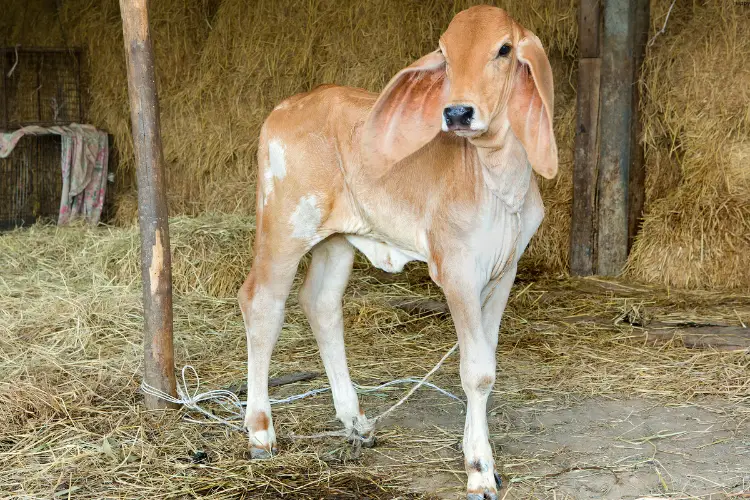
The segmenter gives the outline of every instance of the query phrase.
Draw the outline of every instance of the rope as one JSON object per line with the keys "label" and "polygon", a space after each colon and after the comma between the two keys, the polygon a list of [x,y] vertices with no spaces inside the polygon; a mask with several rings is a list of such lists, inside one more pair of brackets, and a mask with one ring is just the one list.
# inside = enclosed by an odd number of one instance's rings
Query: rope
{"label": "rope", "polygon": [[671,13],[676,1],[677,0],[673,0],[671,4],[669,9],[662,27],[659,31],[657,31],[647,44],[647,47],[651,47],[655,41],[658,36],[664,33]]}
{"label": "rope", "polygon": [[[392,412],[402,404],[421,386],[427,384],[426,380],[435,372],[436,372],[448,357],[459,347],[459,343],[457,341],[451,348],[438,362],[417,384],[413,386],[411,390],[396,403],[386,410],[372,419],[373,423],[372,422],[373,429],[376,422],[385,417]],[[449,395],[456,399],[460,399],[450,393]],[[446,393],[448,392],[440,389],[441,392]]]}
{"label": "rope", "polygon": [[20,45],[21,44],[17,44],[14,48],[15,54],[15,61],[14,63],[8,72],[6,76],[9,78],[11,77],[17,66],[19,61],[18,53],[18,49]]}
{"label": "rope", "polygon": [[[354,384],[355,389],[362,394],[376,392],[384,388],[395,385],[409,383],[419,383],[420,379],[408,378],[403,378],[384,383],[380,385],[372,387]],[[299,400],[311,396],[331,391],[330,387],[323,388],[315,389],[301,394],[295,395],[282,399],[277,399],[269,398],[271,406],[275,405],[284,404]],[[422,385],[429,387],[440,393],[464,404],[463,400],[452,393],[433,384],[425,381]]]}
{"label": "rope", "polygon": [[[233,422],[243,422],[246,404],[232,391],[223,389],[211,390],[199,394],[200,384],[200,378],[194,367],[186,364],[181,371],[181,376],[176,385],[178,397],[176,398],[144,382],[141,385],[141,391],[145,394],[157,397],[168,402],[181,405],[190,410],[199,412],[210,420],[227,426],[238,431],[244,431],[243,427]],[[372,387],[354,384],[358,393],[369,393],[376,392],[390,386],[411,383],[417,384],[401,400],[379,416],[367,421],[373,423],[399,406],[421,386],[426,386],[465,405],[462,399],[450,392],[425,380],[436,371],[448,356],[453,353],[458,345],[457,343],[424,378],[420,380],[412,378],[397,379]],[[269,398],[272,406],[285,404],[330,391],[331,387],[323,387],[281,399]],[[201,407],[201,403],[211,401],[218,404],[228,416],[224,418],[208,411]],[[190,391],[188,381],[188,373],[195,379],[195,389]],[[208,423],[187,417],[187,421],[198,423]],[[334,431],[333,435],[348,435],[343,431]],[[356,429],[370,433],[373,429]]]}
{"label": "rope", "polygon": [[[200,388],[200,378],[192,365],[185,365],[181,371],[181,379],[176,386],[176,391],[179,397],[176,398],[144,382],[141,385],[141,389],[144,393],[161,399],[168,402],[182,405],[191,410],[199,412],[211,420],[226,425],[235,430],[243,431],[242,427],[234,424],[233,421],[244,419],[244,411],[239,397],[231,391],[222,389],[210,390],[202,393],[198,392]],[[199,404],[205,401],[214,401],[233,417],[226,419],[213,414],[204,409]],[[191,395],[188,385],[186,374],[189,370],[195,378],[195,388]],[[187,420],[198,423],[199,421],[187,418]]]}

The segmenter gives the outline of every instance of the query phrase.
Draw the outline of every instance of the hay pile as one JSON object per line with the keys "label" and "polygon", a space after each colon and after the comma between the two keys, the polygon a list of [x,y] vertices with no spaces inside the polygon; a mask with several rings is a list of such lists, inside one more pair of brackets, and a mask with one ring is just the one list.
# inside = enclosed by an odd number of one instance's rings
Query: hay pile
{"label": "hay pile", "polygon": [[[259,126],[274,105],[290,95],[330,81],[379,91],[396,71],[432,49],[454,13],[476,2],[408,1],[379,0],[365,4],[343,4],[334,0],[254,2],[237,0],[196,2],[152,1],[151,12],[159,79],[164,147],[169,175],[171,213],[196,214],[205,211],[253,213],[255,160]],[[128,224],[135,221],[134,172],[118,1],[65,0],[58,18],[53,4],[37,0],[28,9],[26,0],[8,0],[18,6],[9,10],[12,15],[0,19],[0,44],[55,45],[78,45],[86,48],[90,97],[87,111],[90,121],[112,133],[121,156],[118,174],[117,223]],[[506,7],[545,41],[552,56],[557,86],[558,118],[556,122],[563,172],[571,172],[574,99],[571,71],[576,37],[574,2],[508,2]],[[550,215],[541,240],[534,246],[538,263],[562,271],[567,260],[567,228],[569,224],[570,175],[564,173],[557,181],[543,183]]]}
{"label": "hay pile", "polygon": [[[379,0],[357,4],[331,0],[277,1],[206,0],[187,2],[165,0],[151,3],[162,112],[162,129],[169,174],[170,206],[173,214],[196,214],[206,211],[253,213],[256,139],[261,121],[280,99],[330,81],[378,91],[397,70],[432,49],[454,13],[478,1]],[[675,6],[666,31],[649,51],[646,64],[645,134],[649,187],[644,230],[635,247],[628,270],[630,277],[685,287],[748,286],[750,266],[742,266],[742,257],[748,253],[747,122],[748,21],[746,8],[727,1]],[[90,94],[89,121],[111,132],[122,158],[118,173],[117,223],[128,224],[135,220],[134,173],[118,1],[70,0],[5,0],[11,4],[0,19],[0,44],[77,45],[86,48]],[[525,263],[539,271],[561,273],[567,270],[575,107],[576,4],[571,0],[508,1],[501,5],[543,40],[549,52],[556,82],[556,125],[561,167],[557,180],[541,182],[548,216],[527,252]],[[670,0],[652,1],[652,31],[661,26]]]}
{"label": "hay pile", "polygon": [[[738,2],[677,3],[671,15],[667,33],[658,39],[645,60],[645,88],[644,125],[647,165],[647,210],[641,235],[636,242],[630,257],[629,274],[638,279],[663,282],[678,287],[750,287],[750,10]],[[656,2],[660,13],[655,16],[657,22],[664,18],[669,2]]]}
{"label": "hay pile", "polygon": [[[179,422],[179,413],[151,414],[143,410],[138,388],[142,356],[141,340],[142,322],[138,238],[136,228],[71,229],[37,226],[0,235],[0,416],[0,497],[112,497],[142,498],[276,496],[282,491],[293,498],[410,498],[411,477],[431,477],[436,470],[453,472],[454,482],[442,485],[454,492],[463,489],[462,457],[456,447],[463,427],[459,404],[421,389],[396,417],[447,412],[441,428],[408,428],[390,421],[380,432],[380,446],[357,457],[340,440],[291,441],[288,433],[307,434],[338,428],[329,394],[274,409],[282,454],[271,462],[248,462],[244,436],[218,427]],[[633,326],[612,327],[612,321],[635,302],[659,319],[700,319],[737,324],[737,315],[749,321],[749,297],[617,286],[597,289],[588,281],[535,282],[522,275],[509,303],[502,328],[493,409],[502,413],[548,397],[568,401],[599,395],[615,398],[637,396],[676,404],[696,398],[716,396],[747,412],[750,372],[747,354],[689,350],[676,342],[654,349],[632,339]],[[235,294],[249,265],[253,219],[237,215],[205,215],[198,218],[176,217],[171,224],[174,256],[176,364],[194,364],[206,388],[226,387],[245,378],[245,339]],[[360,260],[344,301],[348,354],[353,380],[370,386],[404,376],[422,376],[456,342],[452,322],[444,317],[411,315],[387,305],[394,299],[421,298],[442,300],[422,264],[412,265],[393,283],[384,283]],[[273,356],[271,377],[301,371],[323,371],[312,335],[296,301],[297,278],[282,336]],[[403,387],[361,397],[363,407],[372,415],[390,406],[405,392]],[[455,355],[435,374],[434,383],[461,395]],[[276,398],[324,386],[322,378],[271,390]],[[498,448],[498,464],[518,463],[521,458]],[[502,425],[492,426],[493,438],[515,440]],[[194,463],[197,449],[208,453],[208,463]],[[504,473],[511,478],[520,471],[508,468]]]}

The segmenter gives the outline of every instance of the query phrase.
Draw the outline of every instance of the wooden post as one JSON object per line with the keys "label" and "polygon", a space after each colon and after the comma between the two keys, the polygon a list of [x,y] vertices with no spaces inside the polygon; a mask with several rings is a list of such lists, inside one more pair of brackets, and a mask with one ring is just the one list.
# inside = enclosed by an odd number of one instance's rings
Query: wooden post
{"label": "wooden post", "polygon": [[2,104],[3,112],[3,121],[0,127],[0,131],[7,131],[9,127],[8,97],[9,89],[7,88],[8,84],[7,71],[5,64],[6,58],[7,57],[6,52],[0,49],[0,57],[2,60],[0,63],[0,72],[1,70],[0,79],[2,82],[2,94],[3,100]]}
{"label": "wooden post", "polygon": [[648,40],[650,19],[650,0],[635,0],[634,41],[634,74],[633,78],[634,86],[633,90],[631,148],[631,162],[629,182],[628,217],[628,253],[640,226],[645,200],[645,180],[646,174],[644,152],[640,139],[642,134],[642,123],[639,110],[642,96],[640,86],[640,79],[646,46]]}
{"label": "wooden post", "polygon": [[[149,28],[147,0],[120,0],[120,6],[126,55],[132,130],[137,172],[139,220],[141,243],[144,319],[144,382],[167,394],[176,395],[172,323],[172,298],[171,261],[165,176],[160,131],[158,98],[156,86],[153,51]],[[145,400],[147,408],[161,408],[169,406],[165,401],[147,394]]]}
{"label": "wooden post", "polygon": [[600,15],[599,0],[581,0],[579,8],[579,65],[577,95],[577,117],[575,135],[572,214],[570,244],[571,273],[575,275],[590,275],[594,273],[596,260],[596,186],[598,155],[598,142],[599,96],[601,61],[600,57]]}
{"label": "wooden post", "polygon": [[611,276],[619,274],[625,265],[628,253],[628,190],[631,155],[632,119],[634,60],[634,5],[628,0],[605,0],[604,4],[601,82],[600,146],[600,156],[598,178],[598,197],[597,274]]}
{"label": "wooden post", "polygon": [[622,271],[641,219],[645,196],[645,166],[640,138],[642,127],[639,117],[640,95],[638,84],[649,27],[649,0],[603,0],[603,9],[598,0],[581,0],[579,11],[579,63],[573,197],[570,248],[572,275],[616,275]]}

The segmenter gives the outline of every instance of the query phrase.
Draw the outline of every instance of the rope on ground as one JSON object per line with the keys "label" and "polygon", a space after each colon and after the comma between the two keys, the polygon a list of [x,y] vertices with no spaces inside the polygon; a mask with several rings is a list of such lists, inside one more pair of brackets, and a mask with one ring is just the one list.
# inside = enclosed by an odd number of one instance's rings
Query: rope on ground
{"label": "rope on ground", "polygon": [[[226,425],[235,430],[242,431],[242,427],[234,424],[233,421],[244,419],[244,411],[239,397],[232,392],[224,389],[210,390],[202,393],[198,392],[200,388],[200,378],[194,367],[190,365],[182,367],[181,380],[177,382],[176,390],[179,397],[176,398],[144,382],[141,385],[141,390],[146,394],[157,397],[168,402],[182,405],[191,410],[199,412],[210,420]],[[206,401],[213,401],[231,416],[227,418],[222,418],[206,410],[199,405]],[[191,392],[188,388],[186,372],[191,372],[195,380],[195,389]],[[204,422],[188,418],[189,421],[200,423]]]}
{"label": "rope on ground", "polygon": [[[373,429],[376,422],[385,417],[392,412],[402,404],[418,389],[423,385],[428,384],[426,381],[434,372],[438,370],[445,361],[459,346],[457,341],[453,346],[425,376],[405,395],[396,403],[385,411],[373,418]],[[450,396],[460,401],[460,399],[444,390],[438,389],[441,392]],[[432,383],[428,385],[435,387]]]}
{"label": "rope on ground", "polygon": [[[181,405],[190,410],[198,412],[205,416],[209,421],[196,420],[186,416],[186,420],[197,423],[207,423],[211,421],[228,426],[234,430],[243,431],[243,427],[234,423],[244,421],[245,405],[236,394],[231,391],[223,389],[211,390],[200,393],[200,378],[194,367],[186,364],[181,371],[181,377],[176,386],[178,397],[176,398],[148,384],[144,381],[141,385],[141,391],[145,394],[157,397],[168,402]],[[355,429],[362,434],[371,434],[374,430],[374,423],[402,404],[419,388],[423,386],[430,388],[465,405],[464,401],[454,394],[432,383],[426,381],[458,347],[457,342],[422,379],[406,378],[393,380],[374,387],[355,385],[358,393],[370,393],[379,391],[389,386],[413,383],[414,387],[400,400],[387,410],[376,417],[367,421],[368,425],[366,429]],[[331,387],[323,387],[281,399],[269,399],[271,405],[280,405],[285,404],[330,391]],[[217,404],[229,415],[225,418],[214,414],[203,408],[201,404],[209,401]],[[349,435],[344,431],[333,431],[312,436],[295,436],[299,438],[311,438],[342,435]],[[195,379],[195,389],[190,392],[188,378]]]}

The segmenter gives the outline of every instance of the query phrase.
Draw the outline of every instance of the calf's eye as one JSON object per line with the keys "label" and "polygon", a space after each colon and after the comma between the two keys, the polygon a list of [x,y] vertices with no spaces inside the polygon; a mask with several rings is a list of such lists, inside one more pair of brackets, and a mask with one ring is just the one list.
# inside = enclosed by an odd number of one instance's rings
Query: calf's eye
{"label": "calf's eye", "polygon": [[507,44],[505,44],[499,49],[497,57],[506,57],[511,51],[511,45]]}

